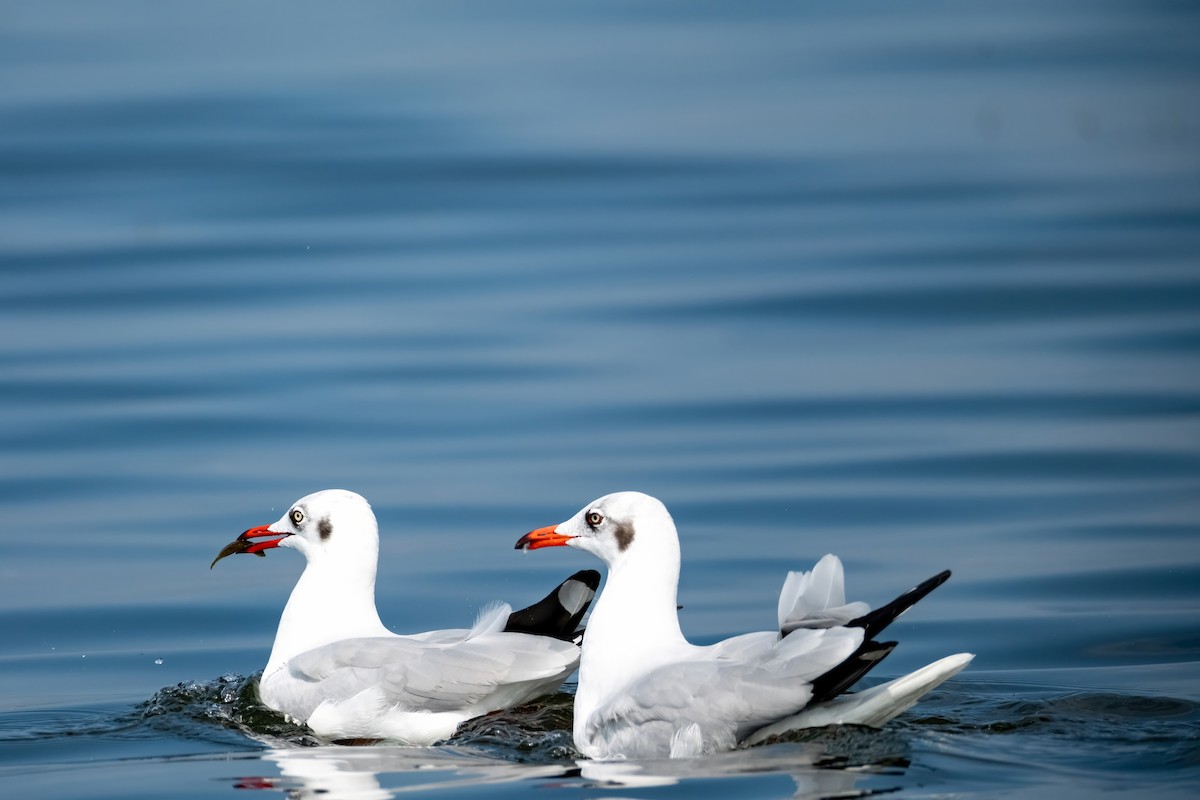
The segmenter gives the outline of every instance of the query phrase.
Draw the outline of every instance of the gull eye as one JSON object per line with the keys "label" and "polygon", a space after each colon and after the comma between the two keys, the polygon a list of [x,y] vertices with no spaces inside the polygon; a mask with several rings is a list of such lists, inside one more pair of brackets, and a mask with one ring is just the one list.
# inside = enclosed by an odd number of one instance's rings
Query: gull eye
{"label": "gull eye", "polygon": [[304,521],[305,517],[304,513],[299,509],[293,509],[290,513],[290,517],[294,525],[299,525]]}
{"label": "gull eye", "polygon": [[604,521],[604,517],[597,511],[589,511],[585,517],[587,524],[592,527],[595,527],[599,525]]}

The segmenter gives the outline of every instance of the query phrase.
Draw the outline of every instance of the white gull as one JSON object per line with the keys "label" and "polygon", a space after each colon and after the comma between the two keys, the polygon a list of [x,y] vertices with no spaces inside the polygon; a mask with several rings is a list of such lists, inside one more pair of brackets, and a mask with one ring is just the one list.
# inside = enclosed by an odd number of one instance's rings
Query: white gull
{"label": "white gull", "polygon": [[396,635],[381,623],[374,599],[379,544],[377,521],[365,498],[346,490],[323,490],[300,499],[275,523],[248,529],[212,562],[234,553],[255,553],[278,547],[296,549],[308,562],[282,613],[271,653],[258,686],[262,702],[329,740],[383,739],[422,746],[450,737],[462,721],[497,710],[521,704],[554,691],[575,670],[580,656],[574,634],[600,580],[596,571],[579,571],[538,603],[515,613],[504,603],[484,611],[471,629],[442,630],[408,635]]}
{"label": "white gull", "polygon": [[594,759],[692,757],[759,742],[792,729],[838,724],[882,725],[970,663],[972,654],[950,656],[895,680],[856,694],[841,694],[892,650],[895,642],[876,642],[873,637],[897,616],[950,576],[944,571],[872,613],[865,603],[845,603],[842,563],[833,555],[823,557],[811,573],[789,573],[779,600],[779,630],[745,634],[704,647],[689,644],[680,630],[676,603],[681,554],[676,527],[663,503],[638,492],[621,492],[597,499],[564,523],[534,530],[517,541],[518,550],[564,545],[588,551],[607,563],[610,574],[588,622],[574,707],[574,742],[583,754]]}

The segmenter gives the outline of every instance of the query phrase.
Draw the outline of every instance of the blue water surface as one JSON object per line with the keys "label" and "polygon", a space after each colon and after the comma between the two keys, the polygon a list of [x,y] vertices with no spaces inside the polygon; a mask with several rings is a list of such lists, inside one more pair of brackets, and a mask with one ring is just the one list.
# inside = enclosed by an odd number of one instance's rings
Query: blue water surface
{"label": "blue water surface", "polygon": [[[902,796],[1194,796],[1200,781],[1200,12],[1187,4],[1130,2],[917,3],[170,3],[0,2],[0,782],[9,797],[218,797],[249,791],[365,798],[434,790],[442,796],[817,797],[896,791]],[[878,672],[889,678],[956,651],[977,653],[972,667],[883,730],[827,729],[703,762],[604,764],[581,761],[570,744],[570,693],[470,726],[437,748],[328,747],[256,705],[252,689],[300,562],[292,552],[207,566],[222,544],[313,490],[349,487],[371,499],[383,531],[378,605],[397,632],[464,626],[494,598],[523,605],[590,560],[576,551],[512,552],[516,538],[614,490],[641,489],[666,501],[682,531],[681,623],[697,643],[772,626],[783,575],[833,551],[845,561],[850,596],[878,605],[944,567],[955,577],[889,629],[902,643]]]}

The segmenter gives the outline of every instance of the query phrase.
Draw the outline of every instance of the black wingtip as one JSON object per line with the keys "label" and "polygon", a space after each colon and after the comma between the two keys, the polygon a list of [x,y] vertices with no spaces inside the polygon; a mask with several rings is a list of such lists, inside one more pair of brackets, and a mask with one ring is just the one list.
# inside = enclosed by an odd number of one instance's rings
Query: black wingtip
{"label": "black wingtip", "polygon": [[847,623],[846,627],[863,627],[866,631],[864,639],[870,641],[909,608],[951,578],[951,570],[945,570],[919,584],[883,606]]}
{"label": "black wingtip", "polygon": [[581,570],[572,575],[568,580],[576,580],[581,582],[588,586],[593,592],[597,590],[601,581],[601,573],[593,569]]}
{"label": "black wingtip", "polygon": [[577,572],[561,583],[543,599],[528,607],[511,613],[504,630],[511,632],[520,632],[551,637],[569,641],[575,638],[578,625],[587,611],[600,583],[601,576],[598,571],[589,569]]}
{"label": "black wingtip", "polygon": [[865,629],[863,644],[849,657],[833,669],[813,681],[813,702],[819,702],[835,697],[848,689],[887,657],[896,646],[896,642],[876,642],[873,638],[904,612],[950,578],[951,570],[945,570],[930,578],[881,607],[847,623],[845,627],[860,627]]}
{"label": "black wingtip", "polygon": [[845,691],[886,658],[897,645],[897,642],[885,642],[865,641],[852,655],[833,669],[816,679],[812,683],[812,703],[820,702],[835,697]]}

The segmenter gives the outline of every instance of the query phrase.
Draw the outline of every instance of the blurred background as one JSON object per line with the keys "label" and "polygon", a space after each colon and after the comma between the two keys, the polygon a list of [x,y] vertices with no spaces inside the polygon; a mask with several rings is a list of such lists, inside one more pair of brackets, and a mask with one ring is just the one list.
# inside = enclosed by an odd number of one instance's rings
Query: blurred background
{"label": "blurred background", "polygon": [[614,490],[638,489],[662,498],[683,535],[683,629],[699,642],[771,625],[783,575],[833,551],[846,561],[850,596],[878,604],[944,567],[956,577],[900,623],[889,675],[959,649],[977,652],[976,675],[1070,671],[1069,683],[1196,695],[1200,591],[1200,13],[1186,2],[604,4],[0,2],[0,671],[7,710],[136,703],[166,684],[260,670],[300,560],[290,552],[207,565],[224,543],[318,488],[352,488],[372,501],[383,531],[380,614],[400,632],[466,624],[488,599],[528,602],[589,560],[576,552],[512,553],[516,538]]}

